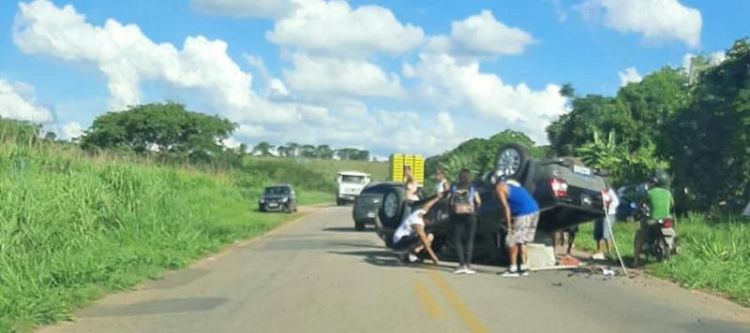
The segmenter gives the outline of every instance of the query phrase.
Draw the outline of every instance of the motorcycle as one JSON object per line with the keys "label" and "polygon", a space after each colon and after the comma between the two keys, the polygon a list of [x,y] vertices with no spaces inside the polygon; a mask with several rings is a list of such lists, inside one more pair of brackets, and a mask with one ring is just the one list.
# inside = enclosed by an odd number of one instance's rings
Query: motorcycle
{"label": "motorcycle", "polygon": [[641,252],[656,259],[659,262],[668,260],[672,254],[677,253],[676,239],[677,233],[675,229],[675,220],[671,217],[664,218],[655,220],[651,219],[648,211],[648,207],[644,205],[641,209],[645,228],[645,237],[642,245]]}

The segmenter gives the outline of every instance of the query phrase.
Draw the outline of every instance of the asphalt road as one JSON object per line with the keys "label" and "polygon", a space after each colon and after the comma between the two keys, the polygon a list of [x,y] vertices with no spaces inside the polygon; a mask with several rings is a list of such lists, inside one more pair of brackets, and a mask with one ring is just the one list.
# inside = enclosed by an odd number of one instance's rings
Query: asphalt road
{"label": "asphalt road", "polygon": [[316,208],[306,217],[288,224],[263,237],[243,243],[185,269],[167,274],[162,280],[147,282],[133,291],[109,296],[78,312],[75,322],[44,328],[41,332],[364,332],[649,332],[750,332],[750,310],[719,298],[681,289],[671,284],[654,279],[624,277],[606,280],[599,275],[561,271],[537,272],[526,278],[507,279],[499,276],[500,267],[479,267],[479,274],[472,276],[451,275],[454,263],[402,267],[373,232],[354,232],[350,207]]}

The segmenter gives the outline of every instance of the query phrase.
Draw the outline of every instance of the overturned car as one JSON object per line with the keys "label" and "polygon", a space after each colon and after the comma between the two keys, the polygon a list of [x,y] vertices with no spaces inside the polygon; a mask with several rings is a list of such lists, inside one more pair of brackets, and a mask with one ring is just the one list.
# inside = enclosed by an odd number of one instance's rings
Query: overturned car
{"label": "overturned car", "polygon": [[[481,198],[482,204],[477,211],[478,220],[473,261],[480,262],[506,262],[504,239],[506,233],[502,209],[495,193],[495,183],[498,177],[508,176],[515,179],[531,193],[540,206],[540,219],[537,229],[535,242],[551,245],[556,230],[594,220],[604,216],[602,194],[606,184],[601,171],[589,168],[572,158],[561,158],[539,159],[530,158],[526,149],[521,145],[509,144],[499,150],[495,169],[487,172],[473,183]],[[405,195],[403,186],[392,186],[385,191],[376,221],[376,231],[389,247],[393,233],[400,223],[405,207]],[[443,256],[451,256],[453,247],[447,198],[443,199],[430,210],[426,216],[435,223],[428,226],[428,231],[434,234],[433,250]],[[427,199],[416,203],[414,207],[420,207]]]}

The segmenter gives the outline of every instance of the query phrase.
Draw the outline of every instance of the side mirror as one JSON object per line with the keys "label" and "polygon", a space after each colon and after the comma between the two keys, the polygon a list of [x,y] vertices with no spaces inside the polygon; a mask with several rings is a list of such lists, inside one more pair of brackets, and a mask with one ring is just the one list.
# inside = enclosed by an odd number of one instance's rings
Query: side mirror
{"label": "side mirror", "polygon": [[605,169],[598,169],[596,173],[600,176],[605,177],[611,176],[609,170]]}

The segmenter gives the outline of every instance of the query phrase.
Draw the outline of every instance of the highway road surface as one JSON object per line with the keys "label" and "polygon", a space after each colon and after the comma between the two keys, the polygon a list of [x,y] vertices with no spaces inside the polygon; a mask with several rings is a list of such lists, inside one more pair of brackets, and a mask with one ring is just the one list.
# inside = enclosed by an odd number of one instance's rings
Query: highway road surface
{"label": "highway road surface", "polygon": [[210,332],[557,332],[750,332],[750,310],[705,293],[687,291],[657,279],[623,277],[606,280],[600,275],[559,271],[537,272],[526,278],[507,279],[497,275],[503,268],[479,266],[479,274],[472,276],[456,276],[451,273],[455,264],[446,261],[439,267],[429,265],[401,266],[373,232],[355,232],[351,219],[351,207],[314,208],[309,214],[260,238],[242,243],[182,270],[166,274],[163,279],[146,283],[132,291],[111,295],[77,312],[75,321],[44,328],[39,332]]}

